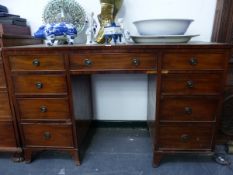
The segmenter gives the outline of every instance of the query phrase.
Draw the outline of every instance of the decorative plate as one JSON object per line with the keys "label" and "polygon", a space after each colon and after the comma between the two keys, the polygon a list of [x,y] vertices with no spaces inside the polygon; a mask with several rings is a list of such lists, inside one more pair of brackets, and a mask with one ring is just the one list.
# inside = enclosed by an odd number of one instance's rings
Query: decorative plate
{"label": "decorative plate", "polygon": [[186,43],[191,40],[192,37],[200,36],[198,35],[153,35],[155,36],[151,35],[139,35],[137,36],[131,36],[132,40],[136,43]]}
{"label": "decorative plate", "polygon": [[[51,0],[46,6],[44,10],[42,18],[43,18],[43,20],[46,24],[57,23],[62,22],[71,23],[76,26],[78,33],[80,33],[84,28],[86,24],[86,14],[84,9],[74,0]],[[63,10],[64,14],[61,14],[61,7]],[[62,19],[61,16],[61,15],[64,15]]]}

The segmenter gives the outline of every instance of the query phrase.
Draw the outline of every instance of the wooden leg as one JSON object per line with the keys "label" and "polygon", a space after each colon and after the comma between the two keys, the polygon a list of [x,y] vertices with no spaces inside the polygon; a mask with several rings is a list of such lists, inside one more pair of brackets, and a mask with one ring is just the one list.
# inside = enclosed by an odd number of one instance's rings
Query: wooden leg
{"label": "wooden leg", "polygon": [[24,161],[23,153],[21,152],[15,152],[12,157],[12,161],[18,163]]}
{"label": "wooden leg", "polygon": [[163,156],[162,153],[154,153],[153,158],[153,167],[155,168],[159,166],[160,164],[160,162]]}
{"label": "wooden leg", "polygon": [[30,149],[24,149],[24,155],[25,163],[31,163],[32,155],[32,150]]}
{"label": "wooden leg", "polygon": [[76,165],[79,166],[81,165],[80,156],[78,150],[71,150],[69,151],[71,155],[74,160]]}

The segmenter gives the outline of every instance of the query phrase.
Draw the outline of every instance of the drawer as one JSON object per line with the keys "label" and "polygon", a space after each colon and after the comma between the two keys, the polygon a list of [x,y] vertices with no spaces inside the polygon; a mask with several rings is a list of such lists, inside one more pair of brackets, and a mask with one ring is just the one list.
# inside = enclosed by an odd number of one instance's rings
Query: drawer
{"label": "drawer", "polygon": [[1,92],[0,90],[0,120],[3,119],[10,119],[12,118],[11,113],[10,105],[9,101],[8,94],[7,92]]}
{"label": "drawer", "polygon": [[160,120],[163,121],[214,121],[216,117],[218,107],[219,103],[219,98],[217,97],[198,97],[185,97],[169,96],[165,96],[161,99],[160,103],[161,105],[160,112]]}
{"label": "drawer", "polygon": [[6,88],[5,74],[4,73],[3,64],[1,60],[0,61],[0,88]]}
{"label": "drawer", "polygon": [[53,119],[54,120],[58,119],[62,120],[61,119],[65,120],[70,119],[71,114],[70,113],[69,108],[69,104],[68,99],[64,98],[44,98],[34,99],[25,98],[21,99],[17,99],[18,109],[20,114],[20,118],[23,120],[31,119],[32,120],[49,120]]}
{"label": "drawer", "polygon": [[15,133],[14,129],[13,124],[12,122],[0,122],[0,147],[16,147],[16,140],[15,136],[14,132]]}
{"label": "drawer", "polygon": [[171,53],[165,53],[162,58],[162,69],[167,70],[220,70],[218,69],[223,70],[225,65],[226,55],[225,55],[221,53],[197,53],[190,51],[191,52],[179,53],[175,52]]}
{"label": "drawer", "polygon": [[211,149],[213,136],[214,127],[210,124],[206,123],[208,124],[204,124],[200,125],[201,124],[191,125],[187,124],[183,125],[164,125],[160,126],[159,131],[159,148],[165,150],[196,150],[207,149]]}
{"label": "drawer", "polygon": [[77,69],[80,70],[95,70],[93,69],[100,70],[126,70],[130,69],[135,70],[152,70],[150,69],[156,70],[157,68],[157,59],[155,55],[149,54],[104,54],[98,53],[96,54],[74,54],[70,55],[70,62],[71,70]]}
{"label": "drawer", "polygon": [[27,147],[65,147],[69,148],[74,147],[73,141],[72,126],[73,125],[59,124],[21,124],[24,135],[24,145]]}
{"label": "drawer", "polygon": [[166,74],[162,75],[161,85],[162,91],[162,93],[173,94],[218,94],[221,92],[223,84],[223,77],[221,73],[214,73],[210,74]]}
{"label": "drawer", "polygon": [[65,70],[64,61],[64,59],[62,55],[27,55],[23,56],[10,56],[9,59],[10,69],[13,71],[33,70]]}
{"label": "drawer", "polygon": [[66,79],[65,75],[19,75],[17,76],[13,76],[13,80],[15,92],[17,94],[50,94],[63,93],[63,94],[67,92]]}

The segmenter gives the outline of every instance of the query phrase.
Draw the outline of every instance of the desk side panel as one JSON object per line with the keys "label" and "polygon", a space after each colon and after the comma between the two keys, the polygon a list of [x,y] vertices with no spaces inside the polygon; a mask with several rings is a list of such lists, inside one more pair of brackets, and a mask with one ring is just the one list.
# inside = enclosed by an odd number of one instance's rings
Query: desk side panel
{"label": "desk side panel", "polygon": [[150,133],[152,139],[152,143],[154,144],[155,134],[155,128],[156,112],[156,84],[157,76],[153,74],[149,75],[148,76],[148,100],[147,117],[147,121]]}
{"label": "desk side panel", "polygon": [[78,140],[78,145],[82,144],[83,141],[90,127],[91,122],[93,118],[92,101],[91,82],[91,75],[79,75],[77,76],[73,76],[71,77],[73,105],[73,109],[75,117],[77,134]]}

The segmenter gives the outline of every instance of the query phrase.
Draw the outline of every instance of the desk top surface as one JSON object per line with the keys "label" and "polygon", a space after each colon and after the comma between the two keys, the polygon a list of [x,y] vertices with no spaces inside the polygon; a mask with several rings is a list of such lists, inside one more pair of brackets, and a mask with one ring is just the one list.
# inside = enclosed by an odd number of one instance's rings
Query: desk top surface
{"label": "desk top surface", "polygon": [[128,49],[169,49],[188,48],[208,48],[212,49],[217,48],[221,49],[222,48],[232,48],[233,45],[225,43],[219,43],[199,42],[191,42],[189,43],[170,43],[146,44],[127,44],[107,45],[102,44],[86,45],[82,44],[74,45],[66,45],[48,46],[44,44],[45,45],[34,45],[18,46],[6,47],[2,49],[6,51],[9,50],[58,50],[56,49],[63,50],[109,50]]}

